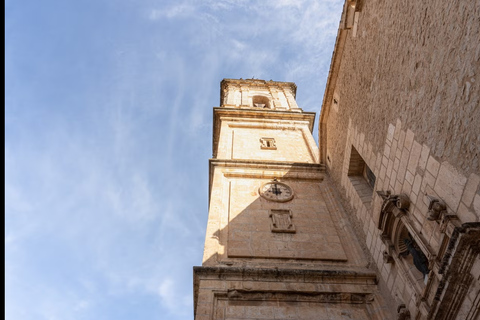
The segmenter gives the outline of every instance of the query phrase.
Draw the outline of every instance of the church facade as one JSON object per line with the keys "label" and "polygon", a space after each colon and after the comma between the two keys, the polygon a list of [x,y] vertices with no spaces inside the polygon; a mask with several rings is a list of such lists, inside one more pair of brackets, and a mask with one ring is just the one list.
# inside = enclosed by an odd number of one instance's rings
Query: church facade
{"label": "church facade", "polygon": [[385,283],[398,308],[398,317],[408,316],[412,319],[478,319],[480,315],[480,168],[479,164],[480,142],[480,45],[480,22],[478,18],[478,1],[459,3],[440,3],[431,1],[392,3],[374,0],[348,0],[345,5],[337,37],[321,111],[319,130],[320,162],[326,165],[328,174],[343,200],[343,205],[362,232],[362,239],[374,261],[381,282]]}
{"label": "church facade", "polygon": [[319,148],[311,135],[316,113],[304,112],[295,102],[296,88],[295,83],[246,79],[224,79],[221,83],[220,106],[213,111],[213,156],[209,163],[209,213],[202,266],[194,267],[194,312],[196,320],[230,319],[476,319],[480,318],[480,174],[478,156],[480,149],[480,95],[478,74],[480,58],[480,27],[473,2],[454,5],[424,2],[388,3],[372,0],[346,0],[341,19],[319,120]]}

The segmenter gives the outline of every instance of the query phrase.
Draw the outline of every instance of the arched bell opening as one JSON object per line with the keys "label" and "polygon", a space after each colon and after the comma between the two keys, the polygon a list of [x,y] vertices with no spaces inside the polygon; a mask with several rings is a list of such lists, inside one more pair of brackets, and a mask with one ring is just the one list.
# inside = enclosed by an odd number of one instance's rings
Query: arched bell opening
{"label": "arched bell opening", "polygon": [[268,97],[264,96],[257,95],[252,97],[252,106],[256,108],[260,108],[271,109],[270,100]]}

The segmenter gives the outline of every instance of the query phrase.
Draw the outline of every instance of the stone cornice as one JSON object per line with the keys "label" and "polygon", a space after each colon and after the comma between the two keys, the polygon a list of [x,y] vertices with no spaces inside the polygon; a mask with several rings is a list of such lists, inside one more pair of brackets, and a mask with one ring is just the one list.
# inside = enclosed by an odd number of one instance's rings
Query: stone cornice
{"label": "stone cornice", "polygon": [[267,88],[276,87],[284,89],[288,89],[292,94],[295,99],[297,87],[295,83],[291,82],[268,81],[259,79],[224,79],[221,81],[220,98],[220,104],[222,104],[223,99],[224,95],[224,91],[228,85],[241,86],[247,86],[250,88]]}
{"label": "stone cornice", "polygon": [[377,281],[377,277],[374,271],[331,270],[327,269],[323,270],[301,269],[258,268],[207,266],[193,266],[195,277],[201,277],[206,279],[215,278],[227,278],[231,280],[248,280],[253,281],[258,280],[265,281],[272,280],[279,281],[280,279],[284,281],[309,282],[321,281],[322,284],[337,283],[367,284],[376,285]]}
{"label": "stone cornice", "polygon": [[[364,271],[336,270],[327,269],[321,270],[297,269],[261,268],[229,267],[217,267],[193,266],[193,272],[194,284],[193,288],[194,294],[194,307],[197,303],[200,280],[216,280],[220,279],[224,280],[243,281],[262,281],[300,283],[320,283],[324,286],[342,284],[360,285],[359,289],[363,288],[374,287],[377,283],[377,277],[375,272],[366,270]],[[368,290],[363,289],[362,294],[369,294]],[[324,293],[316,290],[314,292],[320,294]],[[295,291],[295,293],[300,293],[306,291]],[[234,290],[236,293],[240,290]],[[245,293],[252,292],[250,290]]]}
{"label": "stone cornice", "polygon": [[258,119],[266,119],[287,120],[306,121],[308,122],[310,130],[312,133],[316,114],[315,112],[305,112],[287,111],[273,110],[257,109],[237,108],[217,107],[213,107],[214,125],[215,129],[215,123],[220,116],[235,117],[243,119],[249,119],[247,118]]}
{"label": "stone cornice", "polygon": [[240,167],[247,168],[258,168],[276,170],[289,170],[295,168],[301,168],[305,170],[313,170],[317,172],[324,172],[325,168],[323,165],[314,163],[288,162],[278,161],[279,162],[274,162],[270,160],[242,160],[234,159],[236,160],[224,159],[209,159],[210,166],[220,166],[240,168]]}

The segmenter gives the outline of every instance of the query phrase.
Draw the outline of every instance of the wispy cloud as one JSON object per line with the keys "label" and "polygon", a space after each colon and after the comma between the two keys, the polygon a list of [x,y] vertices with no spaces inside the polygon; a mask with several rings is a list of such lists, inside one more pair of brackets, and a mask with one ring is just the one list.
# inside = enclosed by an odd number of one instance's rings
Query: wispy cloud
{"label": "wispy cloud", "polygon": [[194,6],[190,4],[186,3],[180,3],[182,4],[177,4],[161,9],[152,9],[149,15],[149,19],[154,20],[165,18],[171,19],[174,18],[184,18],[193,15],[196,11]]}
{"label": "wispy cloud", "polygon": [[[64,38],[46,37],[45,33],[15,34],[10,39],[6,63],[18,86],[10,85],[6,108],[7,123],[5,144],[6,298],[6,318],[14,320],[128,318],[135,299],[145,310],[146,300],[169,315],[169,319],[190,319],[192,311],[192,265],[200,265],[208,207],[208,159],[211,155],[212,109],[219,102],[219,84],[222,78],[260,78],[296,82],[299,88],[298,103],[307,110],[316,112],[326,76],[318,69],[329,64],[338,23],[341,6],[338,1],[261,1],[208,0],[161,3],[154,1],[136,3],[117,1],[114,8],[100,1],[95,8],[71,8],[68,16],[54,10],[30,9],[39,29],[56,35],[68,26]],[[63,38],[79,41],[83,49],[66,56],[53,54]],[[35,51],[21,46],[39,40],[42,48],[50,48],[49,54],[34,55]],[[24,16],[16,15],[17,24],[10,30],[25,30]],[[76,63],[76,76],[71,78],[72,63]]]}

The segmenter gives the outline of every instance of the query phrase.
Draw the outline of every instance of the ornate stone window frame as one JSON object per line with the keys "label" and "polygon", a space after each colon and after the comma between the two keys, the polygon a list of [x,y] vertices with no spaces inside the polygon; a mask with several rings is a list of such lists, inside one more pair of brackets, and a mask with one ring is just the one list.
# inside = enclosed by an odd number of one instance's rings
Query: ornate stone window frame
{"label": "ornate stone window frame", "polygon": [[[405,277],[407,281],[417,294],[417,305],[419,309],[423,309],[427,319],[439,319],[444,320],[456,318],[462,305],[458,302],[464,300],[469,288],[474,281],[471,272],[473,264],[480,254],[480,222],[460,223],[455,214],[449,214],[446,208],[430,205],[427,214],[435,219],[429,219],[434,221],[426,223],[439,223],[443,235],[440,247],[436,255],[432,249],[417,233],[410,222],[408,207],[408,197],[404,195],[393,195],[389,192],[376,191],[384,199],[377,227],[381,230],[381,238],[387,248],[383,254],[385,263],[395,263],[407,275],[405,265],[400,256],[400,250],[395,242],[404,228],[405,228],[429,261],[429,269],[428,280],[423,288],[409,277]],[[473,320],[480,314],[478,310],[479,302],[471,304],[471,308],[467,313],[466,319]],[[427,197],[435,203],[443,204],[441,200],[431,197]],[[441,211],[438,215],[433,210]]]}
{"label": "ornate stone window frame", "polygon": [[[387,249],[383,253],[383,258],[386,263],[395,263],[406,277],[407,281],[420,297],[424,298],[429,291],[432,283],[432,278],[433,264],[436,259],[436,255],[434,254],[432,249],[418,234],[413,227],[409,219],[409,212],[410,200],[406,194],[393,195],[389,192],[377,191],[377,194],[383,198],[383,202],[377,227],[381,230],[381,238]],[[429,272],[426,276],[426,282],[424,277],[419,278],[421,272],[412,268],[413,264],[413,260],[408,256],[403,258],[406,248],[402,241],[405,237],[410,238],[413,246],[416,246],[427,259]]]}

